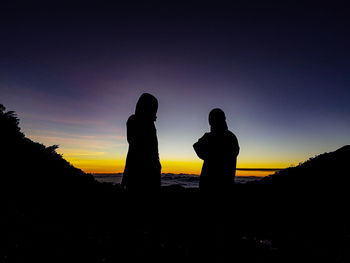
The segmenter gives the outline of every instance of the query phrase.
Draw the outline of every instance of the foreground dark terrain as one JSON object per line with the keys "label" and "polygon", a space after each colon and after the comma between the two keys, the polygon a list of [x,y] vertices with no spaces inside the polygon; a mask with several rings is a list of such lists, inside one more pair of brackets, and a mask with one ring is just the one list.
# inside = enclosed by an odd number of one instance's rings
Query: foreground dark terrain
{"label": "foreground dark terrain", "polygon": [[314,262],[325,260],[329,262],[350,262],[350,223],[348,215],[350,145],[333,152],[322,154],[295,167],[280,171],[260,181],[235,186],[230,194],[203,196],[195,189],[187,189],[176,186],[164,187],[158,196],[126,194],[119,186],[99,183],[91,176],[72,166],[55,152],[56,146],[48,147],[31,141],[21,133],[17,119],[13,112],[6,112],[4,107],[0,105],[1,189],[0,262],[27,262],[31,261],[62,262],[73,260],[80,262],[122,262],[138,260],[161,260],[165,262],[191,262],[210,259],[219,262],[293,262],[303,260]]}

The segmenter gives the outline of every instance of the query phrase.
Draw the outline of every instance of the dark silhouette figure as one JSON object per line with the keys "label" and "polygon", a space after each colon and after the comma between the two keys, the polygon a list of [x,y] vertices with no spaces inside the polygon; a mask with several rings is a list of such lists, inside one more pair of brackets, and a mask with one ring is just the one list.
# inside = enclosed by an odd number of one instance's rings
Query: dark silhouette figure
{"label": "dark silhouette figure", "polygon": [[160,190],[161,180],[161,165],[159,160],[158,145],[156,130],[154,123],[156,120],[156,115],[158,107],[158,100],[152,95],[144,92],[139,99],[136,106],[135,114],[130,116],[127,122],[127,138],[129,145],[125,168],[122,181],[122,186],[131,191],[151,192]]}
{"label": "dark silhouette figure", "polygon": [[200,178],[200,190],[209,191],[213,190],[216,191],[228,190],[233,185],[236,169],[236,160],[240,150],[236,136],[227,128],[225,113],[220,109],[216,108],[211,111],[209,115],[209,123],[211,127],[211,131],[207,133],[194,144],[193,147],[199,158],[204,160]]}

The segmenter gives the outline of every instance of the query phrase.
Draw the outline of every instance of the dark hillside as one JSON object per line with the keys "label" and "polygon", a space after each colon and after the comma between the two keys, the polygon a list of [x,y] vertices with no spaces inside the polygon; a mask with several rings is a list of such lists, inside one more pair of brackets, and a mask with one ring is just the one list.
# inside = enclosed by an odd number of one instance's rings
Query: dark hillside
{"label": "dark hillside", "polygon": [[13,111],[6,112],[4,106],[0,104],[0,140],[1,150],[0,154],[1,164],[1,177],[2,185],[6,191],[17,191],[29,189],[34,193],[39,190],[49,190],[50,192],[56,189],[62,191],[66,190],[71,187],[87,185],[95,183],[93,177],[76,168],[66,161],[55,150],[59,147],[55,145],[47,147],[39,143],[34,142],[24,136],[20,129],[18,119]]}
{"label": "dark hillside", "polygon": [[[0,156],[1,163],[0,192],[7,204],[8,209],[17,211],[18,213],[26,211],[27,215],[38,217],[40,216],[53,214],[64,217],[71,213],[75,213],[78,207],[85,212],[94,210],[94,206],[98,206],[99,202],[107,205],[111,199],[112,200],[111,196],[115,196],[115,192],[119,192],[119,187],[106,184],[98,183],[91,174],[87,174],[72,165],[56,152],[57,146],[55,145],[47,147],[45,145],[32,141],[23,134],[19,126],[19,120],[13,111],[6,111],[5,107],[0,104],[0,143],[1,147]],[[84,213],[77,214],[75,216],[82,216]]]}
{"label": "dark hillside", "polygon": [[[300,188],[305,187],[312,191],[314,189],[318,187],[329,189],[331,187],[346,187],[350,185],[350,144],[332,152],[321,154],[302,163],[295,167],[288,168],[277,172],[274,174],[264,178],[259,182],[262,184],[270,184],[279,187],[288,187],[290,186]],[[308,188],[312,186],[312,189]]]}
{"label": "dark hillside", "polygon": [[[241,202],[239,211],[247,215],[243,220],[246,229],[254,235],[260,233],[264,236],[268,235],[273,240],[279,244],[280,249],[291,254],[289,261],[305,259],[311,262],[326,260],[334,262],[348,262],[350,258],[350,219],[348,211],[350,196],[350,174],[349,170],[350,152],[350,146],[346,145],[335,151],[321,154],[306,161],[295,167],[291,167],[277,172],[259,181],[251,182],[240,186],[236,192],[237,197],[246,200]],[[257,218],[262,226],[253,230],[249,227]]]}

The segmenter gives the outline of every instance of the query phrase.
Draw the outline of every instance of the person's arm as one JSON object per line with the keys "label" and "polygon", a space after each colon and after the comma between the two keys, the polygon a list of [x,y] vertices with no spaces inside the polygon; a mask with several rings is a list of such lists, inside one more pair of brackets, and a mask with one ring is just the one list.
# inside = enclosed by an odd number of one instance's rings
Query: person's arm
{"label": "person's arm", "polygon": [[135,133],[136,131],[134,122],[133,117],[130,117],[127,122],[126,126],[127,134],[127,140],[129,144],[133,143],[135,141],[136,135]]}
{"label": "person's arm", "polygon": [[193,146],[194,149],[196,153],[199,158],[204,160],[207,159],[208,153],[207,149],[208,147],[208,135],[206,134],[198,140]]}
{"label": "person's arm", "polygon": [[234,135],[233,138],[233,153],[235,156],[239,156],[238,155],[240,151],[240,149],[237,137]]}

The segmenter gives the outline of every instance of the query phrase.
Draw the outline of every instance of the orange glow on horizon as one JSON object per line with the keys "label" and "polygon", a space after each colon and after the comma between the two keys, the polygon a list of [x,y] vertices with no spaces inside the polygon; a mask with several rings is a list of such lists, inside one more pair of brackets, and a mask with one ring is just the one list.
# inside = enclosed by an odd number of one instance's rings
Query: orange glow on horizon
{"label": "orange glow on horizon", "polygon": [[[84,159],[67,157],[66,159],[73,165],[87,173],[122,173],[124,169],[125,159]],[[161,160],[162,168],[162,173],[172,173],[177,174],[181,173],[186,174],[193,174],[198,175],[200,174],[203,161],[199,160],[198,161],[192,160]],[[265,164],[263,165],[252,164],[248,165],[239,165],[238,169],[243,167],[246,169],[254,169],[252,170],[237,170],[236,173],[237,176],[256,176],[263,177],[274,173],[274,171],[266,170],[268,171],[260,170],[259,169],[283,168],[287,167],[276,166],[276,164]]]}
{"label": "orange glow on horizon", "polygon": [[[57,152],[73,165],[88,173],[123,173],[128,148],[124,137],[111,135],[107,136],[97,136],[89,134],[82,135],[72,134],[65,132],[50,131],[44,130],[29,130],[30,138],[46,145],[51,145],[59,143],[61,145]],[[258,171],[258,169],[285,168],[298,163],[309,157],[296,154],[281,154],[277,155],[272,152],[259,152],[258,148],[251,151],[247,152],[242,151],[238,157],[237,162],[238,168],[242,168],[257,169],[254,171],[237,171],[237,176],[267,176],[275,171]],[[185,152],[166,149],[161,152],[160,159],[162,167],[162,173],[185,174],[200,174],[203,163],[203,161],[196,156],[194,152],[190,150]]]}

